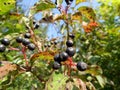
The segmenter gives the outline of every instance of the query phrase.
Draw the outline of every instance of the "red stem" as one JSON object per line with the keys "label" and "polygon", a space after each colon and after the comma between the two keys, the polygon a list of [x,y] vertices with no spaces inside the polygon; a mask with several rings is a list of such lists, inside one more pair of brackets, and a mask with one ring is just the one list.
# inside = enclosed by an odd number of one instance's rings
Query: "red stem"
{"label": "red stem", "polygon": [[23,46],[22,51],[26,64],[27,67],[28,65],[28,64],[26,52],[26,48],[27,47]]}

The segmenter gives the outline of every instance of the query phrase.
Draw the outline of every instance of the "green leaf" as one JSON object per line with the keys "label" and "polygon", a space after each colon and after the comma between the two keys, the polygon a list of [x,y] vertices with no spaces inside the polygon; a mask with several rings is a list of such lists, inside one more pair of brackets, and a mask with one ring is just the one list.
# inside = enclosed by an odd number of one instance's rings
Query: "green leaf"
{"label": "green leaf", "polygon": [[96,19],[96,15],[94,11],[91,7],[84,6],[77,9],[83,14],[81,15],[83,15],[90,20],[94,21]]}
{"label": "green leaf", "polygon": [[0,0],[0,15],[2,15],[6,13],[15,8],[15,5],[16,1],[14,0]]}
{"label": "green leaf", "polygon": [[104,88],[105,83],[106,85],[106,81],[105,77],[101,76],[102,75],[97,75],[96,78],[98,81],[101,87]]}
{"label": "green leaf", "polygon": [[64,86],[66,85],[66,80],[69,78],[63,74],[59,73],[60,74],[53,73],[51,77],[46,84],[45,90],[64,90]]}
{"label": "green leaf", "polygon": [[33,12],[35,9],[36,12],[45,10],[53,8],[55,8],[55,4],[54,4],[51,2],[47,2],[49,1],[45,2],[41,2],[37,3],[35,7],[33,8]]}

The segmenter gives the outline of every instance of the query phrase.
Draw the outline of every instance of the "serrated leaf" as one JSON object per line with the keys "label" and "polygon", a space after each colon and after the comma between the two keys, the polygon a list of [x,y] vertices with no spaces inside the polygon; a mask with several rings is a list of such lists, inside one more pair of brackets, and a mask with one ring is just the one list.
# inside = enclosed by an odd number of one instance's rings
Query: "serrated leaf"
{"label": "serrated leaf", "polygon": [[6,13],[15,8],[15,5],[16,1],[14,0],[0,0],[0,15],[2,15]]}
{"label": "serrated leaf", "polygon": [[91,21],[94,21],[96,19],[96,15],[94,11],[91,7],[84,6],[77,9],[83,14],[81,15],[83,15]]}

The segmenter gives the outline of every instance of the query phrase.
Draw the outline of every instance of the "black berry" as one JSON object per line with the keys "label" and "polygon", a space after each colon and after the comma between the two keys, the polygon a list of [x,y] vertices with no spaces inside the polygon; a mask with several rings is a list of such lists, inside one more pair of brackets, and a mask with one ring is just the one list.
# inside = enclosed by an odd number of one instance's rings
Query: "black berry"
{"label": "black berry", "polygon": [[53,69],[58,69],[62,66],[61,65],[60,63],[55,61],[53,64]]}
{"label": "black berry", "polygon": [[35,45],[33,43],[29,43],[31,44],[28,44],[28,49],[30,50],[34,50],[35,49]]}
{"label": "black berry", "polygon": [[0,52],[4,52],[6,48],[3,44],[0,44]]}
{"label": "black berry", "polygon": [[49,47],[52,45],[49,43],[46,45]]}
{"label": "black berry", "polygon": [[80,71],[85,71],[87,68],[87,64],[85,62],[81,62],[81,61],[77,63],[77,69]]}
{"label": "black berry", "polygon": [[54,56],[54,61],[59,62],[61,62],[61,58],[59,53]]}
{"label": "black berry", "polygon": [[38,23],[37,25],[36,23],[34,26],[34,29],[38,29],[39,27]]}
{"label": "black berry", "polygon": [[22,44],[26,46],[27,45],[30,43],[30,40],[26,38],[25,37],[22,41]]}
{"label": "black berry", "polygon": [[68,59],[69,55],[65,52],[61,52],[60,55],[61,61],[64,61]]}
{"label": "black berry", "polygon": [[1,43],[5,45],[6,46],[10,44],[10,40],[6,38],[3,38],[1,41]]}
{"label": "black berry", "polygon": [[75,52],[75,49],[72,47],[68,47],[66,50],[67,54],[71,57],[74,56]]}
{"label": "black berry", "polygon": [[45,49],[47,46],[46,42],[44,45]]}
{"label": "black berry", "polygon": [[16,42],[21,43],[22,43],[23,39],[23,38],[19,36],[19,37],[16,38]]}
{"label": "black berry", "polygon": [[69,37],[73,39],[74,39],[75,35],[71,33],[70,35],[69,33]]}
{"label": "black berry", "polygon": [[58,42],[56,41],[54,41],[55,46]]}
{"label": "black berry", "polygon": [[25,33],[24,37],[26,38],[30,38],[31,36],[31,34],[29,33]]}
{"label": "black berry", "polygon": [[66,40],[66,44],[68,47],[72,47],[73,45],[73,41],[72,40],[68,40],[67,42]]}

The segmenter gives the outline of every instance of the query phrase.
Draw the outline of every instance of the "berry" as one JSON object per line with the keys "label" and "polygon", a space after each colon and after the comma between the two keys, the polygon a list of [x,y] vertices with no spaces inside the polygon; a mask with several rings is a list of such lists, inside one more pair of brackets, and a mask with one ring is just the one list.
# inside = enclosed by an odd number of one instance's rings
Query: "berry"
{"label": "berry", "polygon": [[23,38],[19,36],[19,37],[16,38],[16,42],[21,43],[22,43],[23,39]]}
{"label": "berry", "polygon": [[6,46],[10,44],[10,40],[6,38],[3,38],[1,41],[1,43],[5,45]]}
{"label": "berry", "polygon": [[75,35],[73,34],[69,34],[69,36],[70,38],[74,39]]}
{"label": "berry", "polygon": [[68,40],[66,43],[66,44],[68,47],[72,47],[73,45],[73,41],[72,40]]}
{"label": "berry", "polygon": [[69,56],[68,55],[66,52],[61,52],[60,55],[61,61],[63,61],[67,60]]}
{"label": "berry", "polygon": [[39,27],[38,23],[37,25],[36,23],[34,26],[34,29],[38,29]]}
{"label": "berry", "polygon": [[52,45],[49,43],[46,45],[49,47]]}
{"label": "berry", "polygon": [[6,48],[3,44],[0,44],[0,52],[4,52]]}
{"label": "berry", "polygon": [[58,42],[56,41],[54,41],[55,46]]}
{"label": "berry", "polygon": [[66,4],[69,5],[70,4],[69,0],[65,0]]}
{"label": "berry", "polygon": [[62,66],[61,65],[60,63],[55,61],[53,64],[53,69],[58,69]]}
{"label": "berry", "polygon": [[81,62],[81,61],[77,63],[77,69],[80,71],[85,71],[87,68],[87,64],[85,62]]}
{"label": "berry", "polygon": [[59,53],[54,56],[54,61],[59,62],[61,62],[61,58]]}
{"label": "berry", "polygon": [[30,40],[25,38],[22,40],[22,44],[26,46],[27,45],[30,43]]}
{"label": "berry", "polygon": [[34,50],[35,49],[35,45],[33,43],[29,43],[31,44],[28,44],[28,49],[30,50]]}
{"label": "berry", "polygon": [[75,49],[72,47],[68,47],[66,50],[67,54],[71,57],[74,56],[75,52]]}
{"label": "berry", "polygon": [[47,47],[47,44],[44,44],[44,47]]}
{"label": "berry", "polygon": [[24,37],[26,38],[30,38],[31,36],[31,34],[29,33],[25,33]]}

